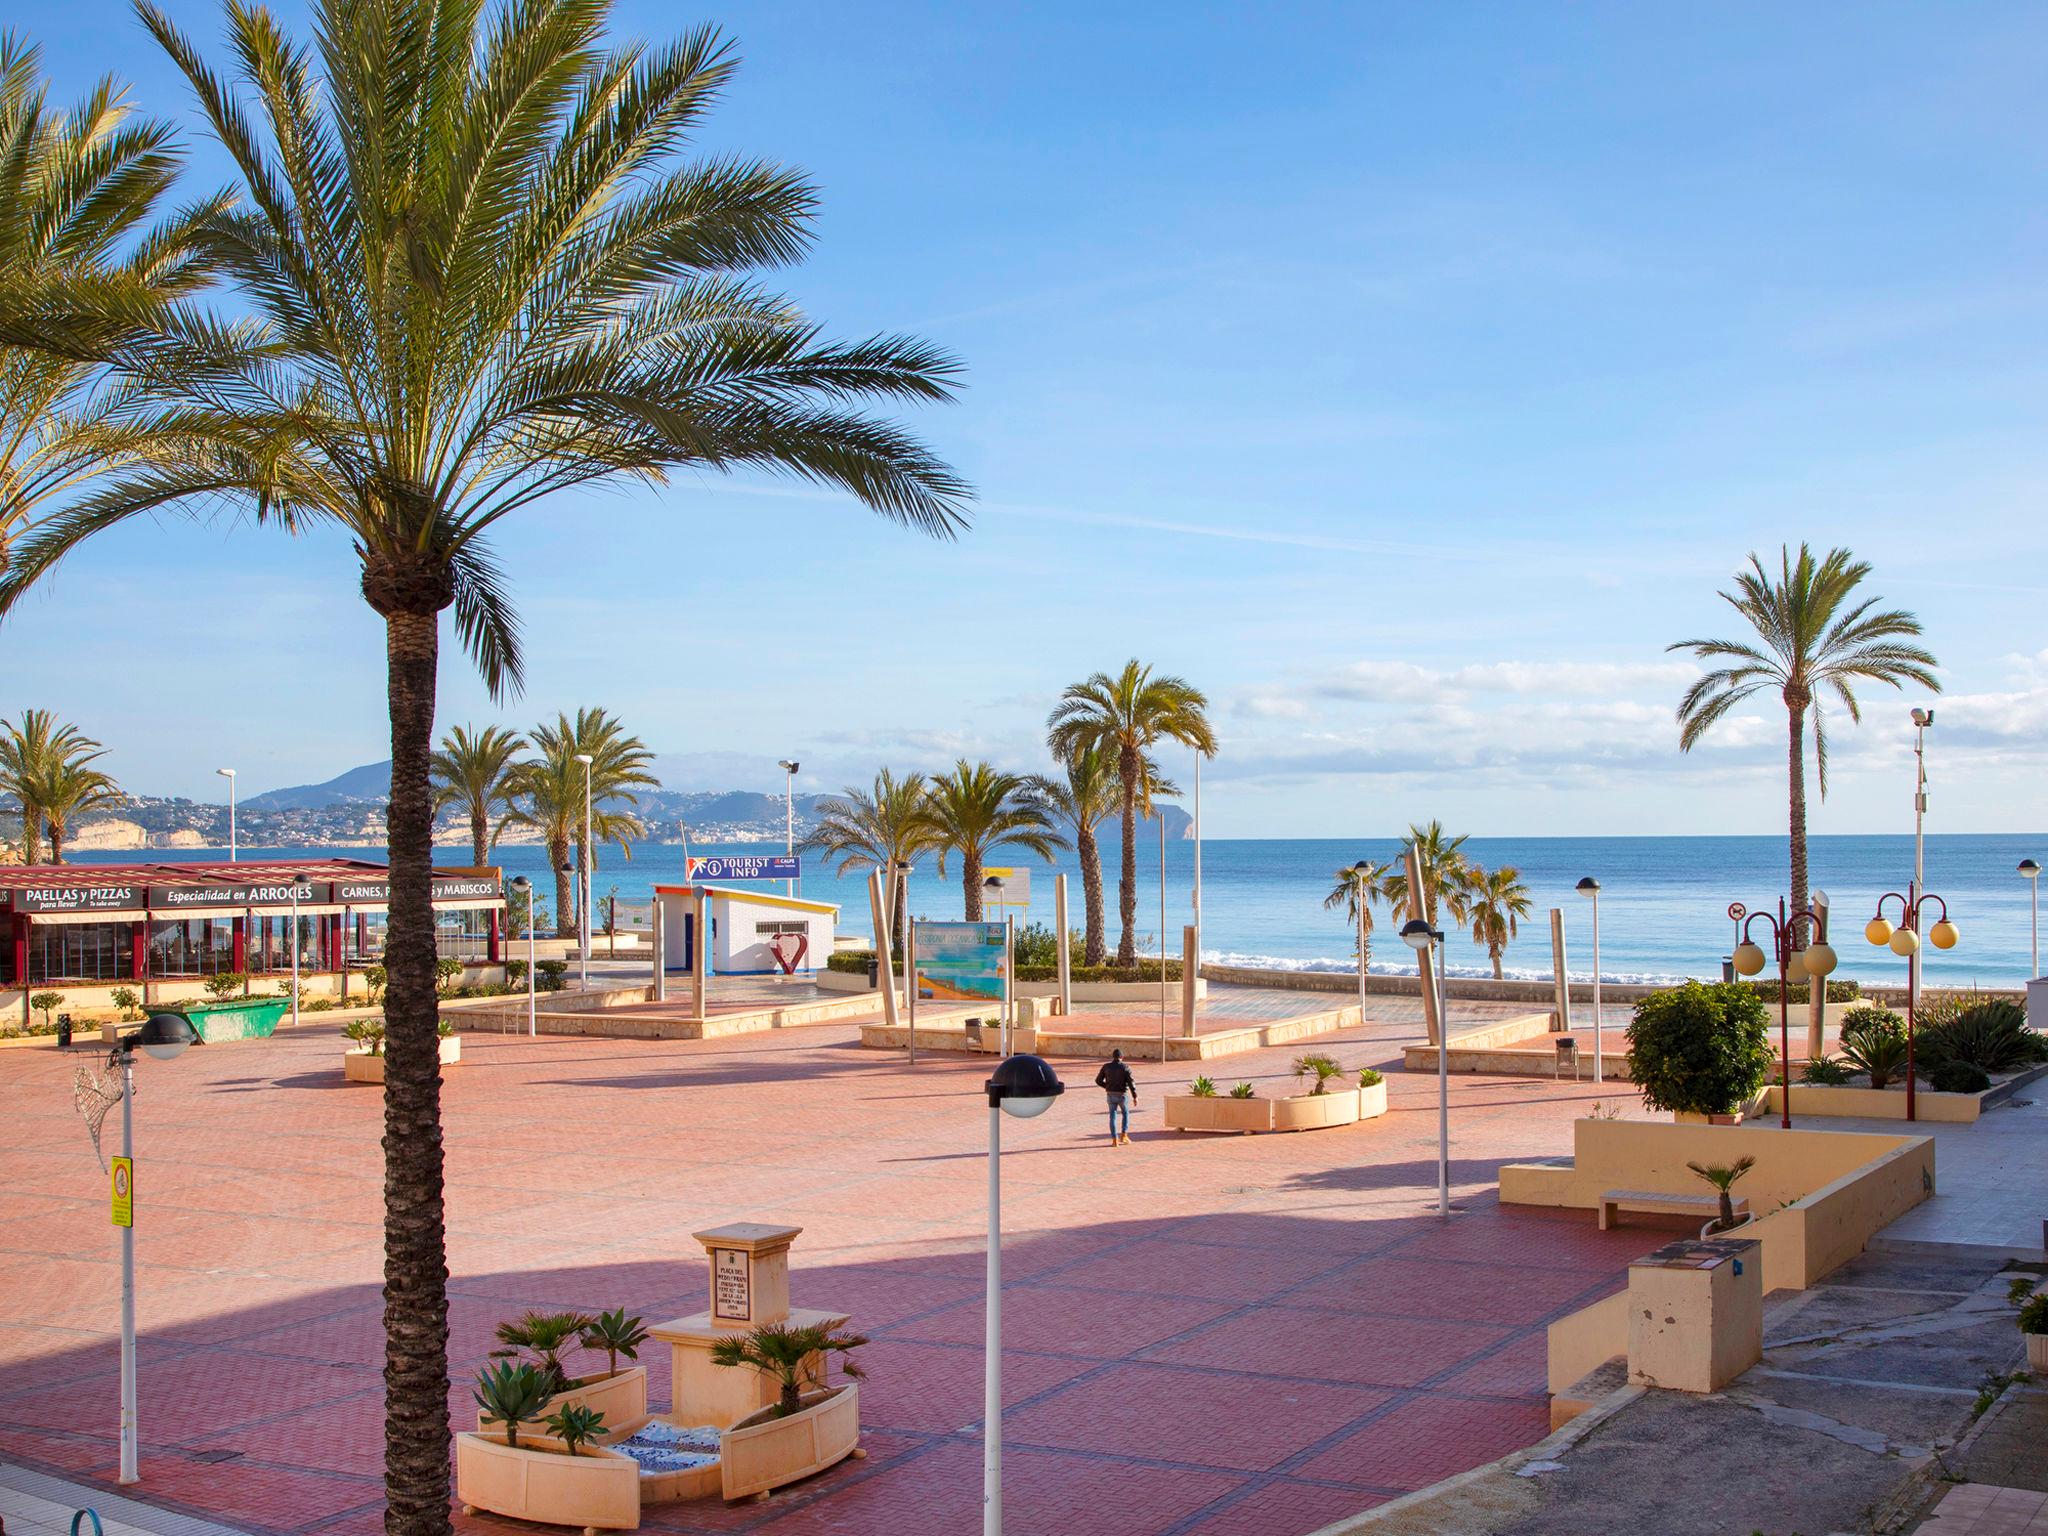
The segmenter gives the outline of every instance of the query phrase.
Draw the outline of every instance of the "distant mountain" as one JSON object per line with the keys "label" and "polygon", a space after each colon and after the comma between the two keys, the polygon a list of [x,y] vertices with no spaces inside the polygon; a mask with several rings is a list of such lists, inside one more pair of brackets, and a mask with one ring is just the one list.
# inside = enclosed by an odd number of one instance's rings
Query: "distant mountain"
{"label": "distant mountain", "polygon": [[296,786],[269,791],[240,801],[241,808],[255,811],[318,810],[359,803],[381,804],[388,799],[392,764],[389,760],[356,767],[321,784]]}

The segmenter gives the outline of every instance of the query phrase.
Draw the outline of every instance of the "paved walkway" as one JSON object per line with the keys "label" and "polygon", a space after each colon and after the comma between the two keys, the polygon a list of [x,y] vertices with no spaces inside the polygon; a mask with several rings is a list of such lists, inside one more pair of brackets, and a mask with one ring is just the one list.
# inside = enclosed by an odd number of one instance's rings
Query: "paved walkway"
{"label": "paved walkway", "polygon": [[[1120,1536],[1295,1536],[1538,1440],[1546,1429],[1545,1325],[1615,1288],[1655,1231],[1598,1232],[1585,1215],[1499,1208],[1492,1190],[1501,1161],[1568,1150],[1570,1120],[1600,1094],[1592,1086],[1473,1077],[1452,1083],[1456,1216],[1434,1216],[1435,1080],[1393,1073],[1391,1114],[1354,1130],[1217,1140],[1157,1131],[1158,1098],[1187,1076],[1143,1063],[1135,1144],[1112,1150],[1085,1063],[1064,1069],[1075,1091],[1047,1116],[1006,1126],[1007,1491],[1014,1536],[1114,1525]],[[716,1042],[475,1035],[445,1085],[455,1420],[474,1422],[468,1387],[499,1321],[530,1307],[628,1307],[657,1321],[703,1307],[707,1276],[691,1231],[740,1218],[801,1223],[791,1287],[799,1304],[844,1306],[871,1336],[863,1401],[869,1455],[759,1506],[666,1505],[647,1524],[665,1532],[971,1530],[979,1506],[986,1059],[929,1055],[916,1066],[858,1048],[852,1028],[837,1024]],[[138,1071],[142,1499],[267,1536],[369,1536],[381,1528],[380,1097],[341,1081],[335,1030],[312,1024],[295,1036],[199,1049]],[[118,1267],[102,1172],[70,1107],[71,1062],[49,1050],[0,1052],[0,1380],[0,1457],[103,1486],[114,1470]],[[1317,1040],[1348,1066],[1392,1067],[1409,1028],[1396,1023]],[[1232,1059],[1263,1094],[1293,1091],[1289,1049]],[[667,1360],[649,1356],[657,1400],[667,1398]]]}
{"label": "paved walkway", "polygon": [[79,1536],[242,1536],[226,1526],[148,1505],[119,1495],[24,1468],[0,1463],[0,1524],[4,1524],[10,1536],[71,1536],[75,1516],[88,1509],[99,1518],[97,1528],[89,1517],[78,1524]]}
{"label": "paved walkway", "polygon": [[1897,1133],[1909,1129],[1935,1137],[1938,1193],[1891,1224],[1877,1242],[1881,1246],[1908,1243],[1972,1244],[2040,1254],[2048,1215],[2048,1186],[2042,1175],[2044,1149],[2048,1149],[2048,1078],[2021,1088],[2015,1098],[1984,1112],[1974,1125],[1954,1125],[1920,1122],[1911,1127],[1899,1121],[1827,1120],[1828,1127]]}

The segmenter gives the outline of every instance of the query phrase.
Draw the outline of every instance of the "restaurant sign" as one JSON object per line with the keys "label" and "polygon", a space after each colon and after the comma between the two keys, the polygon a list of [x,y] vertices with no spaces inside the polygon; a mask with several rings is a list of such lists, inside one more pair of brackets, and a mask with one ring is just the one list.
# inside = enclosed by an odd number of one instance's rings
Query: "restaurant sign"
{"label": "restaurant sign", "polygon": [[326,882],[285,882],[258,884],[231,884],[151,887],[148,892],[150,909],[158,912],[212,908],[278,907],[291,905],[295,899],[302,905],[328,901],[330,888]]}
{"label": "restaurant sign", "polygon": [[63,914],[93,912],[139,911],[143,904],[143,888],[135,885],[85,886],[26,887],[16,890],[14,906],[17,911],[29,914]]}
{"label": "restaurant sign", "polygon": [[[465,900],[496,900],[502,898],[502,886],[497,878],[456,877],[433,880],[432,899],[438,902]],[[385,905],[389,903],[391,886],[388,880],[336,882],[333,900],[346,905]]]}

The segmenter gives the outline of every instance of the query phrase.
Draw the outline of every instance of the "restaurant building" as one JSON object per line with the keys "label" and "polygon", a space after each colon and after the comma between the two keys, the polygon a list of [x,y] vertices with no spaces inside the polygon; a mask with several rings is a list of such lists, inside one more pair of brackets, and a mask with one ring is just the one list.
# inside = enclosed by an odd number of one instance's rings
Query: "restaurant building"
{"label": "restaurant building", "polygon": [[[347,995],[349,973],[382,963],[389,896],[388,870],[382,865],[351,859],[0,867],[0,990],[134,987],[148,1003],[174,983],[196,984],[225,971],[262,976],[290,975],[296,946],[301,981],[309,992]],[[438,952],[472,966],[500,965],[504,915],[503,877],[497,868],[436,869],[432,895]]]}

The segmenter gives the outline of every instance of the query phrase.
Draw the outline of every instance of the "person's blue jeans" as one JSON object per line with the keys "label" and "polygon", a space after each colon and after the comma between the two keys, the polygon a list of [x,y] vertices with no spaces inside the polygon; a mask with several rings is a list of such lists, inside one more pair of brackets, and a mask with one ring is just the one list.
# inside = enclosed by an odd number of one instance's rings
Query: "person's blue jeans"
{"label": "person's blue jeans", "polygon": [[1113,1140],[1120,1134],[1128,1134],[1129,1118],[1126,1096],[1122,1094],[1110,1094],[1108,1098],[1110,1129]]}

